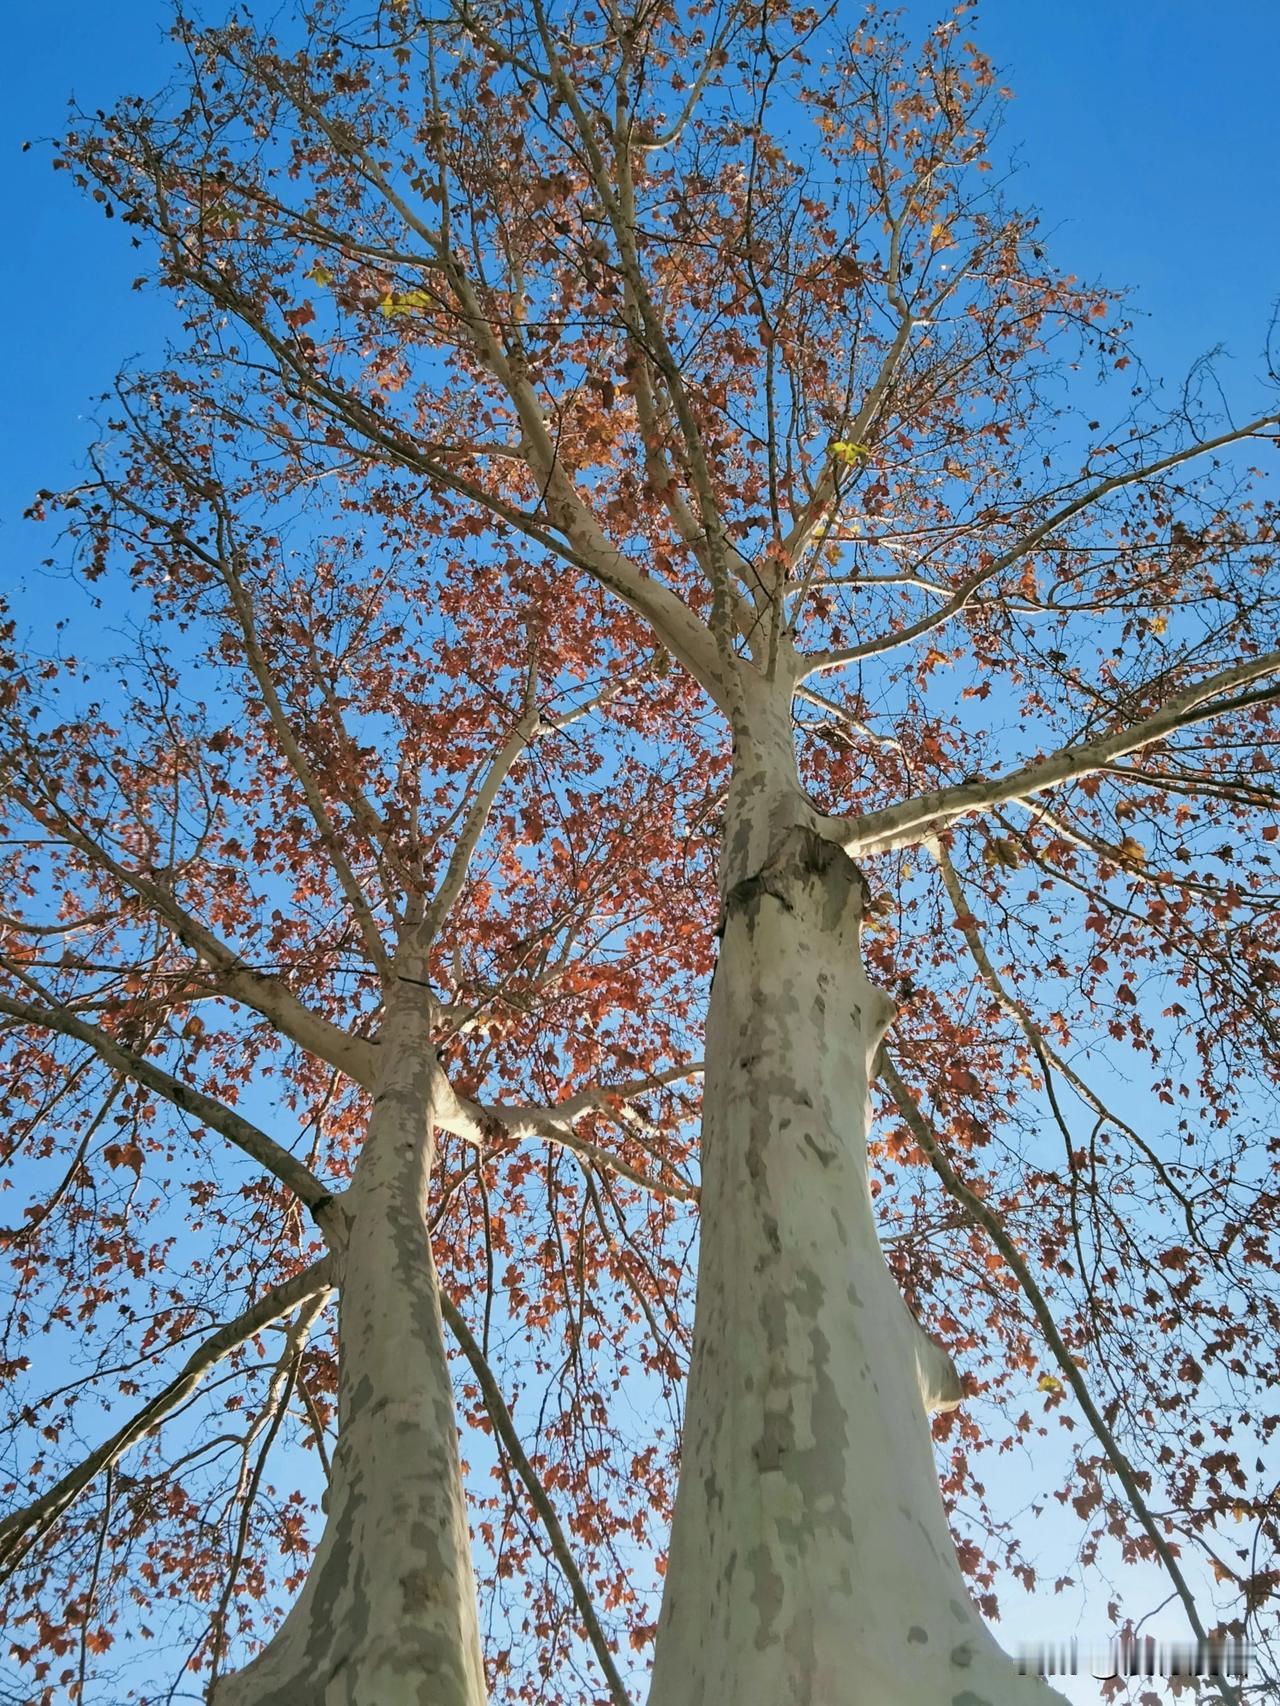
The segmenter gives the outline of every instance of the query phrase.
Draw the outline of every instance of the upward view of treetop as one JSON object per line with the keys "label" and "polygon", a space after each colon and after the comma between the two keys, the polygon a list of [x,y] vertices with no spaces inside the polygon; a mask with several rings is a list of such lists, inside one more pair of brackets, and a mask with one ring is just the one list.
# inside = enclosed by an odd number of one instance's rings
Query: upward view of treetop
{"label": "upward view of treetop", "polygon": [[[1254,1684],[1216,1684],[1227,1702],[1268,1686],[1280,1569],[1276,1091],[1280,1078],[1278,521],[1264,471],[1280,437],[1276,379],[1259,361],[1253,415],[1235,418],[1209,384],[1164,391],[1147,379],[1115,297],[1060,271],[988,140],[1004,97],[963,7],[916,42],[883,14],[770,0],[393,0],[367,10],[318,5],[175,28],[171,88],[79,122],[57,159],[132,237],[173,333],[163,367],[123,373],[74,491],[41,494],[58,608],[12,612],[0,630],[0,1255],[9,1292],[0,1351],[0,1617],[28,1699],[266,1705],[1049,1706],[1061,1696],[1006,1655],[987,1624],[1040,1578],[1033,1519],[1054,1512],[1062,1578],[1137,1566],[1196,1639],[1231,1631],[1258,1643]],[[999,1453],[1039,1467],[1035,1503],[1017,1522],[983,1477]]]}

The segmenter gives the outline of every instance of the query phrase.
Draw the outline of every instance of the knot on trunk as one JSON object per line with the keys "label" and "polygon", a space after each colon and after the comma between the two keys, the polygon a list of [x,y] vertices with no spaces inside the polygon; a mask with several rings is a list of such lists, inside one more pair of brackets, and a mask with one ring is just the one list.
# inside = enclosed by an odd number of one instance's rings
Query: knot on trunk
{"label": "knot on trunk", "polygon": [[823,928],[837,934],[856,930],[870,893],[863,873],[841,847],[808,825],[793,825],[756,872],[732,884],[725,893],[716,934],[722,936],[729,920],[737,914],[745,914],[750,925],[766,897],[794,913],[812,896],[820,901],[819,920]]}
{"label": "knot on trunk", "polygon": [[346,1192],[327,1194],[306,1204],[313,1220],[324,1236],[331,1255],[341,1257],[345,1252],[349,1242],[351,1219],[351,1212],[345,1201]]}

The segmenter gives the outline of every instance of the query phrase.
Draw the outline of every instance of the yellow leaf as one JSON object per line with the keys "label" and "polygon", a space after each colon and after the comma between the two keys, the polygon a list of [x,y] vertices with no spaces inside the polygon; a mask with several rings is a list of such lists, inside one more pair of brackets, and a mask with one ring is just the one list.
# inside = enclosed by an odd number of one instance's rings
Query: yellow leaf
{"label": "yellow leaf", "polygon": [[1163,634],[1168,628],[1168,619],[1162,613],[1149,618],[1147,624],[1149,631],[1157,635]]}
{"label": "yellow leaf", "polygon": [[984,864],[989,868],[1001,867],[1008,869],[1017,869],[1022,861],[1022,854],[1018,844],[1011,840],[997,837],[983,847],[981,856]]}
{"label": "yellow leaf", "polygon": [[869,457],[871,453],[866,445],[859,443],[847,441],[834,441],[830,448],[831,454],[848,464],[852,465]]}
{"label": "yellow leaf", "polygon": [[951,235],[949,229],[945,223],[935,222],[932,226],[930,235],[933,248],[943,248],[953,245],[955,240]]}
{"label": "yellow leaf", "polygon": [[318,260],[311,269],[303,276],[322,286],[327,285],[332,282],[334,275],[330,269]]}
{"label": "yellow leaf", "polygon": [[206,226],[221,225],[234,235],[243,217],[237,210],[225,203],[220,202],[205,210],[202,221]]}
{"label": "yellow leaf", "polygon": [[1047,1373],[1042,1373],[1039,1378],[1037,1384],[1039,1390],[1050,1393],[1061,1393],[1065,1390],[1062,1381],[1055,1376]]}
{"label": "yellow leaf", "polygon": [[892,916],[895,909],[894,897],[885,889],[868,898],[865,903],[863,914],[865,924],[868,929],[874,930],[880,922]]}
{"label": "yellow leaf", "polygon": [[432,305],[432,297],[426,290],[416,289],[405,292],[388,292],[379,305],[380,311],[385,318],[390,318],[400,315],[410,314],[417,309],[424,309]]}

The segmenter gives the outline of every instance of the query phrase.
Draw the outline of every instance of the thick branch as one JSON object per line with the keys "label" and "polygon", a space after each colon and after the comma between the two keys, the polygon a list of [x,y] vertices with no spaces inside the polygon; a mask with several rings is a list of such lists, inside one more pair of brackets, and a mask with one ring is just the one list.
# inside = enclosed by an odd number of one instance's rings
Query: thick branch
{"label": "thick branch", "polygon": [[917,797],[858,819],[824,818],[820,826],[854,858],[918,843],[928,831],[940,829],[957,817],[1030,795],[1088,775],[1123,756],[1162,740],[1179,730],[1280,698],[1280,684],[1243,692],[1253,683],[1280,670],[1280,650],[1246,660],[1172,696],[1159,711],[1126,727],[1082,745],[1061,747],[1056,753],[997,778],[959,784]]}
{"label": "thick branch", "polygon": [[617,1086],[593,1087],[550,1107],[484,1105],[452,1092],[448,1106],[438,1115],[442,1127],[482,1149],[495,1142],[511,1142],[534,1137],[571,1150],[585,1166],[603,1169],[619,1175],[643,1190],[683,1201],[698,1201],[698,1188],[679,1180],[670,1182],[648,1178],[615,1154],[576,1134],[573,1122],[587,1112],[606,1107],[612,1101],[624,1102],[654,1089],[700,1073],[702,1063],[694,1063]]}

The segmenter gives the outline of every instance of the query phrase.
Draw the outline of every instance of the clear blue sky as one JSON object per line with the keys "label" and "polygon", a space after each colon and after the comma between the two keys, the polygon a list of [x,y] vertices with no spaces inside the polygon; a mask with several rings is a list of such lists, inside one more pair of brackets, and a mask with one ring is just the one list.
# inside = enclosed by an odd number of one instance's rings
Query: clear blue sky
{"label": "clear blue sky", "polygon": [[[1133,287],[1140,320],[1135,341],[1150,370],[1176,385],[1194,358],[1220,343],[1229,354],[1220,371],[1229,400],[1245,408],[1256,399],[1264,334],[1280,285],[1280,196],[1275,108],[1280,49],[1280,0],[1219,0],[1211,8],[1178,0],[986,0],[976,34],[1015,91],[997,154],[1015,154],[1023,166],[1015,199],[1039,207],[1055,260],[1084,276]],[[156,298],[129,288],[138,269],[126,226],[107,222],[49,163],[48,149],[20,145],[58,133],[69,94],[91,109],[135,89],[148,92],[164,80],[172,60],[161,33],[169,8],[158,0],[50,0],[10,8],[4,27],[5,63],[0,90],[0,170],[8,259],[0,273],[0,323],[7,329],[0,383],[0,587],[16,588],[52,546],[51,536],[19,519],[36,487],[72,481],[91,431],[87,418],[122,358],[156,356],[166,333],[165,311]],[[1019,1617],[1001,1630],[1004,1639],[1068,1631],[1070,1621],[1034,1624]],[[923,24],[942,12],[946,1],[907,0],[907,16]],[[1096,1685],[1080,1684],[1071,1698],[1096,1702]],[[846,0],[852,19],[860,0]]]}

